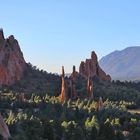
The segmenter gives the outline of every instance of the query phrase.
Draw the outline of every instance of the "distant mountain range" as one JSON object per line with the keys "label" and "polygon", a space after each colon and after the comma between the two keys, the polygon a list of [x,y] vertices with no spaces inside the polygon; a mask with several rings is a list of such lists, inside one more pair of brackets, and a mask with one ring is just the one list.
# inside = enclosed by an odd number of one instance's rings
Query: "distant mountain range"
{"label": "distant mountain range", "polygon": [[123,50],[119,51],[115,51],[111,53],[106,56],[103,57],[99,62],[99,63],[101,67],[106,73],[110,74],[113,80],[118,80],[125,81],[123,80],[134,81],[139,81],[140,79],[140,46],[135,46],[133,47],[129,47]]}

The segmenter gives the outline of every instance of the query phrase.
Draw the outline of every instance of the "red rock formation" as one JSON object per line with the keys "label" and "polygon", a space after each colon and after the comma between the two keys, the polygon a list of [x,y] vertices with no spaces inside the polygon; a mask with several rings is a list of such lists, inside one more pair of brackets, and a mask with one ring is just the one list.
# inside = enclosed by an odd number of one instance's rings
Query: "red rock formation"
{"label": "red rock formation", "polygon": [[73,99],[77,98],[76,89],[76,80],[79,75],[80,74],[76,71],[76,67],[74,65],[73,67],[73,71],[69,78],[69,82],[70,80],[69,84],[69,88],[71,92],[70,93],[71,98]]}
{"label": "red rock formation", "polygon": [[[96,76],[99,77],[99,79],[104,80],[104,81],[110,81],[111,80],[111,77],[109,75],[106,75],[106,73],[100,68],[100,66],[98,65],[98,59],[97,59],[97,55],[95,54],[95,52],[92,52],[92,54],[91,54],[91,59],[86,59],[85,63],[84,61],[82,61],[79,68],[79,73],[76,70],[75,66],[73,66],[73,70],[69,78],[67,78],[67,80],[64,79],[64,67],[62,67],[62,87],[61,87],[61,93],[59,97],[60,97],[62,103],[66,100],[70,98],[70,99],[76,99],[78,97],[78,92],[80,93],[80,90],[82,91],[83,89],[82,89],[82,86],[81,86],[81,89],[79,90],[79,91],[76,89],[76,85],[79,85],[79,82],[81,82],[81,85],[85,86],[84,82],[85,83],[84,81],[87,80],[87,92],[88,92],[88,97],[89,99],[93,99],[93,82],[92,82],[92,77]],[[100,105],[99,108],[100,108]]]}
{"label": "red rock formation", "polygon": [[13,35],[9,36],[6,40],[4,37],[2,28],[1,30],[0,28],[0,85],[10,85],[14,84],[17,80],[20,80],[23,75],[24,70],[26,69],[26,63],[23,57],[23,55],[20,49],[18,42],[14,37]]}
{"label": "red rock formation", "polygon": [[88,95],[89,99],[93,99],[93,83],[91,78],[89,76],[87,86]]}
{"label": "red rock formation", "polygon": [[85,63],[83,60],[81,63],[79,69],[79,73],[84,77],[85,77],[87,80],[89,76],[91,77],[98,76],[99,78],[100,79],[106,81],[110,81],[111,79],[112,78],[108,75],[106,75],[106,73],[102,70],[98,64],[98,61],[96,53],[93,51],[91,54],[91,59],[86,59]]}
{"label": "red rock formation", "polygon": [[76,67],[74,66],[73,65],[73,69],[72,73],[69,78],[75,81],[76,79],[75,78],[80,74],[76,71]]}
{"label": "red rock formation", "polygon": [[63,104],[66,99],[66,87],[65,78],[64,67],[62,65],[62,80],[61,89],[60,100]]}
{"label": "red rock formation", "polygon": [[65,78],[64,67],[62,67],[62,76],[61,89],[61,93],[59,97],[60,101],[63,103],[68,99],[75,99],[76,97],[76,85],[75,84],[76,78],[78,74],[78,72],[76,72],[76,69],[74,65],[73,67],[73,71],[70,77],[66,79]]}
{"label": "red rock formation", "polygon": [[71,73],[76,73],[76,68],[73,64],[73,72]]}

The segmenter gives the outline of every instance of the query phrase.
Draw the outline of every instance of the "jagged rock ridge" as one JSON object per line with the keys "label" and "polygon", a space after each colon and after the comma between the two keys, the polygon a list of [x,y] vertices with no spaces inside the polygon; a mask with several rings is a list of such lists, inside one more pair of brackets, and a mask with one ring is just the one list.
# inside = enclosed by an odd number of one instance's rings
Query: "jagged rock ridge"
{"label": "jagged rock ridge", "polygon": [[4,36],[3,31],[4,30],[0,29],[0,85],[10,85],[14,84],[14,83],[22,78],[24,70],[26,69],[26,63],[25,61],[19,45],[17,40],[15,39],[13,35],[12,35],[5,39]]}
{"label": "jagged rock ridge", "polygon": [[87,79],[89,78],[87,77],[92,77],[96,76],[100,79],[106,81],[111,81],[111,79],[110,75],[107,75],[101,68],[98,63],[98,59],[96,53],[93,51],[91,54],[91,59],[86,59],[85,63],[84,61],[81,61],[81,63],[79,69],[79,73]]}
{"label": "jagged rock ridge", "polygon": [[[91,59],[86,59],[86,62],[82,61],[79,68],[79,72],[76,71],[76,67],[74,66],[73,65],[73,70],[70,76],[66,78],[64,72],[64,65],[62,68],[62,77],[61,88],[61,92],[59,96],[60,101],[63,103],[67,100],[70,99],[75,99],[81,96],[78,95],[78,90],[80,90],[82,93],[83,94],[85,89],[82,87],[86,87],[84,86],[85,80],[87,83],[87,91],[84,92],[87,92],[86,98],[87,96],[89,99],[93,99],[93,83],[92,78],[96,76],[101,80],[106,81],[111,81],[111,77],[104,72],[100,67],[98,64],[98,61],[96,53],[93,51],[91,54]],[[81,85],[80,89],[78,89],[76,88],[79,87],[79,83]]]}

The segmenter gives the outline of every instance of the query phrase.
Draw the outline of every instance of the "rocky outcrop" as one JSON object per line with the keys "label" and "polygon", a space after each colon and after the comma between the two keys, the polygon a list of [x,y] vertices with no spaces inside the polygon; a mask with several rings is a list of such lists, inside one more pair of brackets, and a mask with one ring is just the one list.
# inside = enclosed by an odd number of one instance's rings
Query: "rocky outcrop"
{"label": "rocky outcrop", "polygon": [[64,67],[62,65],[62,78],[61,89],[61,93],[59,97],[61,102],[62,102],[63,104],[66,99],[66,90],[67,86],[66,88],[65,76]]}
{"label": "rocky outcrop", "polygon": [[88,78],[87,89],[89,99],[93,99],[93,82],[91,78],[90,77]]}
{"label": "rocky outcrop", "polygon": [[111,81],[111,77],[104,72],[100,67],[98,63],[98,59],[96,53],[93,51],[91,54],[91,59],[86,59],[85,63],[83,60],[81,63],[79,69],[79,73],[84,77],[87,79],[89,78],[87,77],[92,77],[96,76],[100,79],[106,81]]}
{"label": "rocky outcrop", "polygon": [[72,73],[69,78],[69,83],[68,90],[69,96],[73,99],[77,98],[76,87],[76,82],[77,78],[79,75],[80,74],[76,71],[76,67],[74,66],[73,65],[73,69]]}
{"label": "rocky outcrop", "polygon": [[62,74],[61,79],[62,77],[61,84],[61,93],[59,97],[60,101],[63,103],[69,99],[75,99],[76,97],[76,89],[75,80],[77,79],[75,79],[78,73],[78,71],[77,73],[74,65],[73,67],[73,71],[70,77],[68,78],[65,77],[64,66],[62,66]]}
{"label": "rocky outcrop", "polygon": [[23,55],[20,49],[18,42],[14,37],[13,35],[12,35],[5,39],[4,36],[3,31],[4,30],[0,29],[0,85],[11,85],[15,83],[16,81],[21,79],[23,75],[23,73],[26,68],[26,63],[24,59]]}
{"label": "rocky outcrop", "polygon": [[[76,99],[82,97],[82,95],[88,98],[88,99],[92,99],[94,98],[93,93],[93,79],[91,79],[95,76],[99,78],[100,80],[107,81],[111,81],[111,77],[104,72],[100,67],[98,64],[98,60],[97,56],[94,51],[91,54],[91,59],[86,59],[86,62],[82,61],[79,68],[79,72],[76,71],[76,67],[74,66],[73,65],[73,70],[70,76],[69,77],[65,77],[64,71],[64,67],[62,67],[62,76],[61,89],[61,93],[59,96],[60,101],[63,103],[69,99]],[[101,97],[98,103],[97,108],[99,110],[101,110],[103,106],[103,103]],[[84,95],[83,94],[83,93],[87,93],[86,96]],[[83,88],[86,87],[87,85],[87,88]]]}
{"label": "rocky outcrop", "polygon": [[76,67],[74,66],[73,66],[73,70],[69,78],[74,81],[76,80],[76,77],[80,74],[76,71]]}

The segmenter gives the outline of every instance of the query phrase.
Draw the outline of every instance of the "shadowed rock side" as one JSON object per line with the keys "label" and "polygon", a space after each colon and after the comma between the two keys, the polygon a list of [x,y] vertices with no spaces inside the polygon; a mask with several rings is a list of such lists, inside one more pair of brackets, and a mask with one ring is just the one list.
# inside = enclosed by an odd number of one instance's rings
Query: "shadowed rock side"
{"label": "shadowed rock side", "polygon": [[23,75],[23,73],[26,68],[26,63],[23,57],[23,55],[20,49],[18,42],[14,37],[13,35],[12,35],[5,39],[4,36],[3,31],[4,30],[0,29],[0,85],[11,85],[15,83],[16,81],[20,80]]}
{"label": "shadowed rock side", "polygon": [[100,79],[104,81],[111,81],[111,79],[110,75],[107,75],[100,67],[98,63],[98,61],[96,53],[93,51],[91,54],[91,59],[86,59],[85,63],[84,61],[81,61],[81,63],[79,68],[79,72],[81,75],[87,79],[89,78],[87,77],[92,77],[96,76]]}

